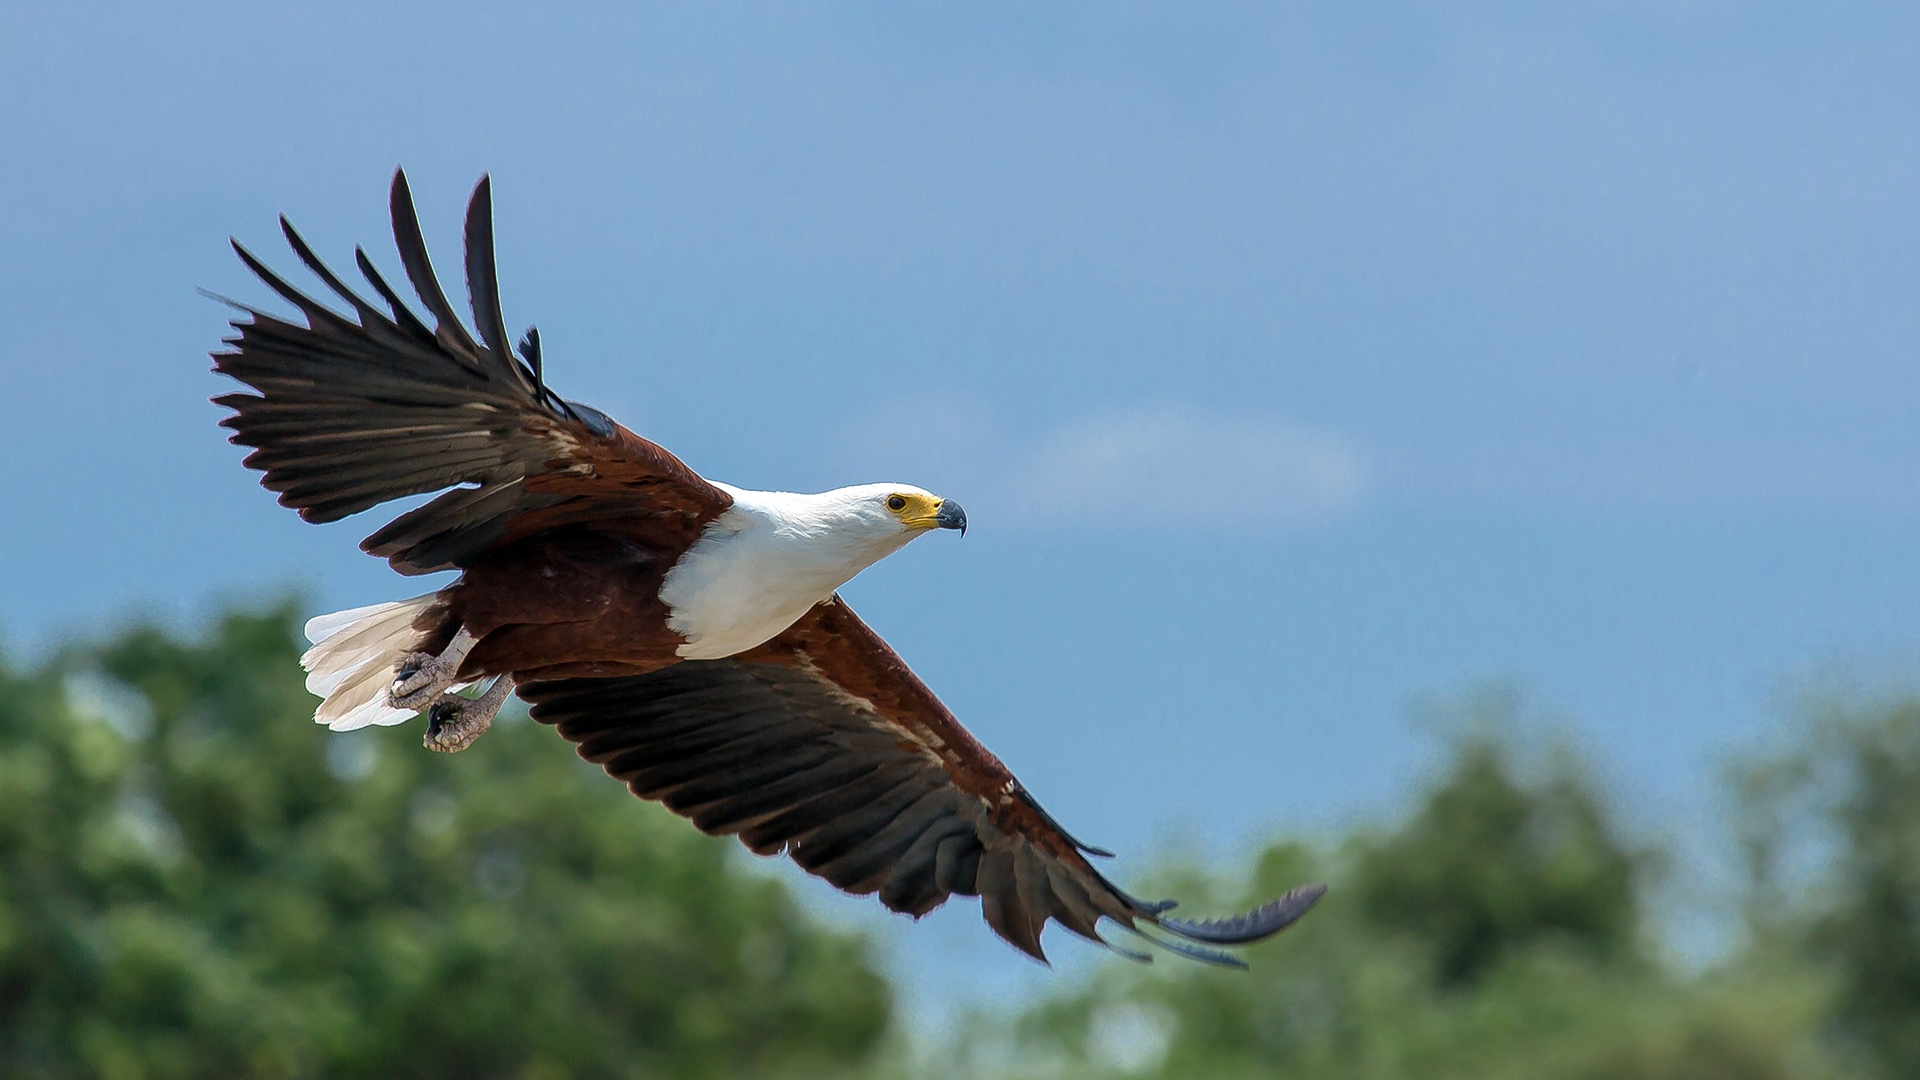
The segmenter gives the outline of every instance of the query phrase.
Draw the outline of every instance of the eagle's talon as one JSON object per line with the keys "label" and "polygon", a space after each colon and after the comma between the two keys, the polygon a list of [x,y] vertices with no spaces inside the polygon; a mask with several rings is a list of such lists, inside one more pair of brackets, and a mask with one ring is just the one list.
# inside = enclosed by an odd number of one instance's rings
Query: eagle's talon
{"label": "eagle's talon", "polygon": [[415,651],[406,654],[395,666],[395,677],[388,689],[388,703],[392,708],[416,711],[427,708],[453,687],[457,680],[460,667],[477,640],[463,627],[456,634],[445,650],[439,654]]}
{"label": "eagle's talon", "polygon": [[490,725],[492,717],[473,715],[477,711],[470,708],[476,702],[458,695],[449,694],[434,703],[428,712],[428,726],[422,742],[427,749],[445,753],[457,752],[472,744]]}
{"label": "eagle's talon", "polygon": [[417,652],[408,654],[397,667],[396,676],[388,691],[389,702],[394,708],[418,710],[428,705],[451,685],[453,673],[445,662],[432,653]]}
{"label": "eagle's talon", "polygon": [[501,675],[483,696],[476,698],[469,698],[453,693],[442,694],[428,710],[428,726],[423,738],[423,745],[430,750],[446,753],[458,752],[468,747],[489,729],[513,687],[512,679]]}

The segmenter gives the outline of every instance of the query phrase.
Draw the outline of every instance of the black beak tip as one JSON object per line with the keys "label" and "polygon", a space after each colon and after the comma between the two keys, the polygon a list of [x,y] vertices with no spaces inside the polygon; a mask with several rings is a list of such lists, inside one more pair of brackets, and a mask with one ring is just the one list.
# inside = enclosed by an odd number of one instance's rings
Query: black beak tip
{"label": "black beak tip", "polygon": [[948,500],[943,502],[937,514],[937,523],[940,528],[958,530],[964,537],[967,527],[967,518],[964,510],[958,503]]}

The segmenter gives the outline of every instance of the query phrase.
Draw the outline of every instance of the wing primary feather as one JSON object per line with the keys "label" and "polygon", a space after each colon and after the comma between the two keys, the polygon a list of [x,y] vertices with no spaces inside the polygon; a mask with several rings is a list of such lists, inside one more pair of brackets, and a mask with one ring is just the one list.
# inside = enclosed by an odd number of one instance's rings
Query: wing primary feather
{"label": "wing primary feather", "polygon": [[1015,849],[1013,864],[1015,891],[1027,916],[1030,936],[1037,946],[1049,918],[1055,917],[1057,906],[1044,864],[1032,847],[1023,845]]}
{"label": "wing primary feather", "polygon": [[[269,268],[236,240],[229,240],[232,248],[248,268],[283,299],[299,308],[310,323],[343,324],[344,320],[338,315],[290,284]],[[260,313],[254,312],[256,320],[263,317]]]}
{"label": "wing primary feather", "polygon": [[371,331],[387,322],[380,312],[350,288],[321,261],[287,218],[283,214],[279,219],[283,234],[300,261],[336,294],[353,306],[359,316],[362,328]]}
{"label": "wing primary feather", "polygon": [[549,388],[544,382],[543,355],[538,327],[530,324],[517,346],[520,357],[531,372],[537,395],[550,407],[570,419],[578,421],[582,419],[575,407]]}
{"label": "wing primary feather", "polygon": [[1030,795],[1023,786],[1016,789],[1018,796],[1024,804],[1032,810],[1051,828],[1057,832],[1078,850],[1084,854],[1105,858],[1114,858],[1114,852],[1084,843],[1067,830]]}
{"label": "wing primary feather", "polygon": [[390,194],[390,210],[397,248],[407,275],[420,299],[437,321],[435,336],[448,343],[455,352],[471,359],[480,351],[478,345],[466,331],[441,288],[434,274],[404,170],[396,170]]}
{"label": "wing primary feather", "polygon": [[476,328],[492,360],[507,375],[542,399],[537,379],[531,379],[516,361],[502,314],[494,250],[493,221],[490,176],[483,175],[472,193],[465,223],[465,265],[470,301]]}
{"label": "wing primary feather", "polygon": [[611,418],[597,409],[578,402],[563,401],[570,416],[582,424],[595,435],[602,438],[611,438],[617,428]]}
{"label": "wing primary feather", "polygon": [[918,917],[935,908],[947,898],[947,892],[939,887],[936,877],[936,864],[940,845],[950,837],[971,834],[971,828],[955,817],[930,825],[895,862],[880,890],[880,901],[891,909]]}
{"label": "wing primary feather", "polygon": [[1123,958],[1137,963],[1149,965],[1153,963],[1153,956],[1149,953],[1138,951],[1119,945],[1108,939],[1096,933],[1096,940],[1110,951]]}
{"label": "wing primary feather", "polygon": [[[206,298],[243,312],[255,318],[261,317],[263,313],[256,309],[244,303],[227,296],[202,287],[195,287],[195,292]],[[236,337],[222,339],[222,344],[230,346],[236,346],[240,344],[240,339]],[[230,243],[238,244],[234,239]]]}
{"label": "wing primary feather", "polygon": [[517,346],[520,357],[531,372],[536,394],[548,405],[569,418],[578,419],[570,405],[547,387],[544,381],[543,358],[538,327],[530,325],[522,336]]}
{"label": "wing primary feather", "polygon": [[518,344],[519,353],[532,369],[538,382],[542,380],[542,357],[538,327],[529,325]]}
{"label": "wing primary feather", "polygon": [[977,883],[984,916],[990,927],[1004,939],[1043,964],[1048,963],[1029,914],[1019,893],[1013,852],[1000,849],[986,851],[980,858]]}
{"label": "wing primary feather", "polygon": [[978,894],[977,877],[981,847],[978,836],[972,830],[942,839],[937,848],[934,874],[937,887],[945,893],[969,896]]}
{"label": "wing primary feather", "polygon": [[1218,920],[1185,920],[1158,917],[1154,923],[1168,932],[1193,941],[1217,945],[1246,945],[1273,936],[1295,923],[1309,911],[1326,892],[1324,883],[1297,888],[1277,899],[1237,917]]}
{"label": "wing primary feather", "polygon": [[429,342],[435,337],[432,332],[390,286],[366,254],[363,247],[356,246],[355,253],[356,265],[372,287],[389,305],[394,321],[409,333]]}
{"label": "wing primary feather", "polygon": [[1096,943],[1106,944],[1098,935],[1097,926],[1101,915],[1086,891],[1066,868],[1056,864],[1046,869],[1047,878],[1053,894],[1054,917],[1071,932]]}
{"label": "wing primary feather", "polygon": [[1177,907],[1179,902],[1171,899],[1156,901],[1145,901],[1119,891],[1115,890],[1126,903],[1141,914],[1152,917]]}
{"label": "wing primary feather", "polygon": [[1248,970],[1248,965],[1244,960],[1224,952],[1176,940],[1162,939],[1146,933],[1136,927],[1130,929],[1139,937],[1157,947],[1179,956],[1216,966],[1240,970]]}

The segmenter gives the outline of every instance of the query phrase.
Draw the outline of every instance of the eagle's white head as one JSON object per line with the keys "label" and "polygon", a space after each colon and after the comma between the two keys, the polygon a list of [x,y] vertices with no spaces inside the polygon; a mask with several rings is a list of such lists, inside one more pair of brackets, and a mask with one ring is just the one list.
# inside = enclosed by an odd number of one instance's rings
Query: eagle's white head
{"label": "eagle's white head", "polygon": [[966,515],[958,504],[910,484],[882,483],[852,486],[814,494],[729,490],[740,506],[743,499],[749,510],[762,510],[780,522],[777,527],[804,532],[817,537],[840,536],[851,542],[893,543],[895,547],[927,531],[942,528],[966,531]]}
{"label": "eagle's white head", "polygon": [[659,594],[670,610],[669,627],[688,639],[678,652],[687,659],[714,659],[745,651],[774,637],[858,573],[923,534],[938,529],[966,530],[967,518],[959,504],[908,484],[867,484],[811,494],[755,491],[719,484],[735,501],[669,572]]}

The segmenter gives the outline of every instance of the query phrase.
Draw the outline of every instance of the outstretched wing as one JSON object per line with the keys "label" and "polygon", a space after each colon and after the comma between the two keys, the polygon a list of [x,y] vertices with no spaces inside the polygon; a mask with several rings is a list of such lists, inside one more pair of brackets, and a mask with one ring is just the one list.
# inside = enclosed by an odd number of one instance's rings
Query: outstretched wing
{"label": "outstretched wing", "polygon": [[1245,966],[1215,946],[1247,945],[1277,933],[1305,914],[1325,888],[1308,886],[1232,920],[1191,922],[1169,917],[1170,902],[1143,902],[1112,885],[1086,858],[1106,854],[1075,841],[1039,806],[1002,763],[973,738],[885,643],[837,597],[818,606],[772,642],[730,659],[686,662],[643,676],[537,682],[518,687],[536,720],[551,725],[637,795],[663,803],[712,835],[734,834],[759,855],[785,851],[803,868],[854,894],[877,893],[887,908],[919,917],[955,894],[980,896],[985,920],[1005,940],[1044,962],[1040,935],[1048,920],[1138,960],[1146,957],[1103,940],[1097,924],[1108,919],[1173,952],[1214,963]]}
{"label": "outstretched wing", "polygon": [[305,317],[296,323],[245,306],[213,368],[252,388],[214,399],[235,412],[224,421],[234,443],[255,448],[245,463],[265,473],[262,483],[309,521],[330,522],[407,495],[445,492],[367,537],[362,546],[406,575],[459,567],[488,547],[560,525],[613,519],[650,520],[690,539],[732,501],[663,448],[632,433],[590,407],[563,400],[544,384],[537,331],[529,330],[515,358],[502,317],[494,262],[490,181],[483,177],[468,204],[465,266],[478,341],[463,325],[434,277],[404,173],[396,171],[391,192],[393,227],[402,265],[434,325],[417,318],[358,248],[356,264],[389,309],[382,311],[345,286],[282,217],[282,229],[297,257],[353,311],[344,317],[296,290],[235,241],[234,249],[250,269]]}

